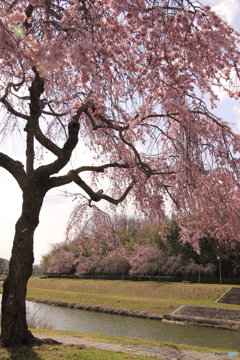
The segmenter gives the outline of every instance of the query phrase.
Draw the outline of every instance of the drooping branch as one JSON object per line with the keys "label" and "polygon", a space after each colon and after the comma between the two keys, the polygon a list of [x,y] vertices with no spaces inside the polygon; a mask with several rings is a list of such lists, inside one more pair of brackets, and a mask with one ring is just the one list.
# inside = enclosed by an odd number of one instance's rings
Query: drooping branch
{"label": "drooping branch", "polygon": [[11,114],[15,116],[23,119],[28,121],[29,120],[29,116],[21,113],[14,109],[12,105],[10,103],[6,98],[2,98],[1,97],[0,102],[2,102],[6,108]]}
{"label": "drooping branch", "polygon": [[[88,117],[91,123],[93,130],[110,128],[117,131],[123,131],[129,129],[129,125],[125,125],[123,126],[116,124],[110,119],[108,119],[102,115],[97,113],[93,115],[87,110],[86,109],[85,113]],[[100,122],[101,123],[97,123],[94,118],[94,117],[98,117],[97,118]]]}
{"label": "drooping branch", "polygon": [[123,126],[116,124],[111,120],[99,114],[93,114],[100,120],[100,124],[96,123],[96,122],[93,115],[87,110],[86,109],[85,113],[88,117],[91,123],[93,130],[96,130],[102,128],[106,129],[107,128],[113,129],[119,132],[119,136],[123,143],[132,149],[135,155],[137,165],[142,172],[149,177],[152,173],[152,169],[145,163],[142,161],[140,156],[135,146],[131,143],[126,140],[123,136],[123,131],[125,131],[129,129],[129,124]]}
{"label": "drooping branch", "polygon": [[132,149],[135,155],[136,159],[136,163],[139,169],[148,177],[149,177],[152,175],[152,171],[151,167],[146,164],[146,163],[142,161],[140,155],[137,150],[136,147],[124,138],[123,135],[122,131],[119,131],[119,135],[122,142]]}
{"label": "drooping branch", "polygon": [[[202,3],[201,5],[200,2],[195,0],[195,1],[186,0],[186,2],[182,1],[183,0],[177,1],[177,0],[173,2],[169,1],[165,3],[162,7],[162,10],[169,14],[173,14],[179,11],[180,10],[185,10],[190,14],[200,13],[204,14]],[[148,0],[147,3],[149,7],[145,10],[148,12],[151,12],[156,9],[159,5],[159,1],[157,0]]]}
{"label": "drooping branch", "polygon": [[[22,80],[17,83],[9,82],[6,87],[4,95],[0,98],[0,102],[4,105],[8,112],[9,112],[13,115],[19,118],[21,118],[28,121],[30,118],[28,115],[21,113],[15,109],[7,98],[10,93],[11,95],[11,88],[12,88],[17,92],[25,82],[25,76],[23,76]],[[18,97],[16,94],[14,95],[17,97]]]}
{"label": "drooping branch", "polygon": [[79,176],[73,172],[73,181],[80,187],[89,195],[90,199],[89,203],[91,206],[91,201],[97,202],[103,199],[115,205],[117,205],[123,201],[126,197],[130,191],[133,187],[136,182],[137,181],[132,181],[132,182],[127,188],[119,199],[115,199],[109,196],[99,192],[94,192],[86,183],[86,182],[81,179],[80,176]]}
{"label": "drooping branch", "polygon": [[126,189],[122,195],[119,199],[115,199],[109,196],[104,194],[100,195],[101,197],[101,199],[103,199],[115,205],[117,205],[125,200],[125,199],[129,193],[130,191],[136,183],[136,181],[133,181]]}

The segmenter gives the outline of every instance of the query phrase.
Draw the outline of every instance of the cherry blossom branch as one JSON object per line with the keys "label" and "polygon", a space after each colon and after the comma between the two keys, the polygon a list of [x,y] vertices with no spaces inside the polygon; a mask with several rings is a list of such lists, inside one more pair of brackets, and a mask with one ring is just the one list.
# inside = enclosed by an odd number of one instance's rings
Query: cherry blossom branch
{"label": "cherry blossom branch", "polygon": [[96,130],[102,128],[109,128],[113,129],[117,131],[123,131],[128,129],[129,127],[129,125],[123,126],[116,125],[112,120],[108,119],[107,119],[103,116],[99,114],[94,114],[95,117],[96,115],[98,119],[103,123],[107,125],[98,124],[96,123],[92,114],[87,110],[85,113],[88,117],[92,125],[93,130]]}
{"label": "cherry blossom branch", "polygon": [[10,103],[6,98],[2,97],[1,99],[0,97],[0,102],[2,102],[8,111],[13,115],[19,118],[21,118],[28,121],[29,120],[29,116],[21,113],[14,109],[12,105]]}
{"label": "cherry blossom branch", "polygon": [[122,131],[119,131],[119,136],[123,143],[130,147],[133,151],[137,160],[136,163],[139,169],[148,177],[152,174],[152,170],[147,164],[142,161],[140,156],[138,152],[134,146],[134,145],[127,141],[123,136]]}
{"label": "cherry blossom branch", "polygon": [[7,98],[12,87],[16,91],[18,91],[25,81],[25,76],[23,76],[23,79],[18,83],[9,82],[6,87],[5,94],[0,98],[0,102],[5,105],[6,109],[13,115],[17,117],[22,118],[26,120],[29,120],[29,116],[21,113],[14,109],[12,105],[10,103]]}
{"label": "cherry blossom branch", "polygon": [[[195,2],[199,5],[198,6],[192,3],[194,2],[188,0],[186,1],[189,6],[188,10],[186,11],[190,14],[194,14],[197,12],[201,12],[204,14],[203,8],[199,2],[197,1]],[[166,5],[162,6],[162,9],[165,10],[169,10],[175,12],[181,10],[185,10],[186,8],[183,4],[183,2],[177,4],[180,6],[174,6]],[[146,11],[149,12],[153,11],[158,6],[158,2],[156,5],[148,8],[147,9]],[[193,10],[190,9],[192,8]]]}

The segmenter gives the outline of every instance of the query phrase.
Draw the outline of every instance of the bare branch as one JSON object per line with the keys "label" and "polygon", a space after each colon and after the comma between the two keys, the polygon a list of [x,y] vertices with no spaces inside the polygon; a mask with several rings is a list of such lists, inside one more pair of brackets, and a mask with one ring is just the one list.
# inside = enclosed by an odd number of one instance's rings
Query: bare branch
{"label": "bare branch", "polygon": [[94,192],[78,175],[73,173],[73,181],[85,191],[90,197],[90,204],[91,202],[92,201],[97,202],[103,199],[113,204],[117,205],[124,200],[130,191],[133,187],[136,182],[137,181],[133,181],[127,188],[123,194],[119,199],[115,199],[109,196],[104,194],[100,194],[99,192]]}
{"label": "bare branch", "polygon": [[[91,201],[98,202],[103,199],[113,204],[117,205],[123,201],[124,201],[130,191],[136,183],[138,181],[132,181],[132,182],[126,189],[123,194],[119,199],[115,199],[107,195],[106,195],[101,191],[94,192],[90,186],[78,175],[77,174],[77,170],[71,170],[67,175],[63,176],[55,177],[51,177],[49,181],[49,189],[55,187],[65,185],[71,183],[69,182],[74,182],[88,194],[90,198],[89,203],[91,205]],[[115,165],[113,164],[107,164],[109,165],[104,165],[101,167],[81,167],[83,168],[87,168],[84,170],[90,170],[90,168],[94,169],[99,172],[104,171],[104,166],[106,169],[110,165]],[[125,166],[123,165],[123,167],[127,167]],[[103,168],[103,170],[101,169],[99,168]]]}
{"label": "bare branch", "polygon": [[27,183],[28,179],[26,173],[25,173],[23,164],[19,161],[13,160],[12,158],[5,154],[0,152],[0,166],[7,170],[15,179],[18,183],[21,189],[23,190]]}
{"label": "bare branch", "polygon": [[61,186],[68,184],[74,181],[74,179],[75,175],[85,171],[103,172],[108,168],[129,168],[129,165],[127,164],[109,163],[111,164],[107,164],[99,166],[84,166],[80,167],[75,170],[71,170],[68,174],[61,176],[55,177],[51,177],[49,181],[50,188]]}
{"label": "bare branch", "polygon": [[110,197],[109,196],[104,194],[100,195],[102,199],[103,199],[113,204],[117,205],[123,201],[124,201],[130,191],[133,187],[135,185],[136,181],[133,181],[126,189],[122,196],[118,199],[112,199],[114,198]]}
{"label": "bare branch", "polygon": [[[79,124],[79,119],[82,113],[91,105],[91,101],[89,100],[83,104],[79,107],[76,113],[73,117],[73,120],[69,123],[68,128],[68,137],[60,153],[56,146],[55,149],[59,154],[58,159],[51,163],[47,165],[40,166],[39,168],[35,170],[35,176],[49,176],[59,172],[69,161],[71,157],[73,151],[77,145],[78,141],[78,137],[80,125]],[[51,145],[51,146],[53,150],[53,146]]]}
{"label": "bare branch", "polygon": [[121,164],[114,162],[116,163],[111,163],[99,166],[84,166],[80,167],[75,170],[75,174],[76,172],[77,174],[84,171],[105,172],[104,171],[105,169],[110,168],[129,168],[129,165],[127,164]]}
{"label": "bare branch", "polygon": [[55,144],[48,138],[43,134],[40,128],[38,122],[34,127],[34,133],[35,137],[39,142],[42,145],[51,152],[58,157],[62,157],[62,149]]}
{"label": "bare branch", "polygon": [[150,177],[151,174],[152,176],[152,170],[150,166],[149,166],[141,160],[141,158],[135,146],[131,143],[126,140],[123,136],[122,131],[119,131],[119,135],[124,144],[125,144],[130,147],[133,151],[135,155],[136,159],[136,164],[141,171],[148,177]]}
{"label": "bare branch", "polygon": [[39,118],[41,115],[40,97],[44,90],[44,79],[40,76],[36,67],[34,66],[32,69],[35,75],[31,85],[29,89],[30,95],[30,117],[26,126],[24,130],[27,132],[27,136],[26,159],[26,170],[27,174],[33,174],[35,153],[34,150],[34,130],[38,123]]}

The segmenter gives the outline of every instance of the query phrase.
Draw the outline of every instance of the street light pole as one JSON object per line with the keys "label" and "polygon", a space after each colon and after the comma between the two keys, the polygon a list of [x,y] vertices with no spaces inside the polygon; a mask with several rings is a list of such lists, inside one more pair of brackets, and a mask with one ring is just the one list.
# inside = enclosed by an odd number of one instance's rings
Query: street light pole
{"label": "street light pole", "polygon": [[222,284],[222,280],[221,265],[221,260],[220,256],[217,256],[217,258],[219,261],[219,270],[220,284]]}

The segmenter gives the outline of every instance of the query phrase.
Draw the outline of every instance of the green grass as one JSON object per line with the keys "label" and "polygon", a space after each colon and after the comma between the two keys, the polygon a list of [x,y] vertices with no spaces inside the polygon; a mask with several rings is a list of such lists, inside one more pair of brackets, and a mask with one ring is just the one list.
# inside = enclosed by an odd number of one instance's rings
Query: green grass
{"label": "green grass", "polygon": [[99,350],[94,348],[76,345],[76,346],[59,345],[55,346],[49,345],[42,345],[31,348],[23,347],[17,350],[7,350],[0,347],[0,359],[3,360],[107,360],[129,360],[133,359],[140,360],[149,360],[149,357],[145,356],[134,355],[112,352],[113,351]]}
{"label": "green grass", "polygon": [[[73,346],[67,345],[43,345],[39,346],[36,346],[32,348],[23,347],[19,349],[5,349],[0,347],[0,360],[57,360],[61,359],[64,360],[72,359],[87,360],[102,360],[106,359],[113,360],[130,360],[134,359],[139,360],[149,360],[150,357],[135,355],[128,355],[120,353],[116,353],[112,351],[100,350],[82,345],[77,345]],[[153,346],[159,348],[166,348],[174,350],[189,351],[209,354],[213,349],[203,347],[166,342],[135,338],[112,336],[104,334],[94,333],[85,333],[66,331],[62,331],[38,329],[30,329],[35,336],[36,336],[40,333],[49,338],[53,337],[54,335],[81,338],[87,339],[92,341],[110,344],[118,344],[130,346]],[[214,349],[214,351],[221,352],[226,352],[226,349]],[[240,357],[236,357],[236,359],[240,359]]]}
{"label": "green grass", "polygon": [[[210,353],[213,349],[193,345],[177,344],[169,342],[160,341],[156,341],[147,339],[115,336],[105,334],[95,333],[86,333],[66,331],[62,331],[38,329],[30,329],[35,334],[39,333],[46,334],[46,337],[50,337],[54,335],[62,335],[79,338],[82,338],[97,342],[105,343],[110,344],[118,344],[130,346],[151,346],[161,348],[165,348],[184,351],[189,351],[203,353]],[[222,352],[226,352],[226,349],[215,349],[214,347],[214,351]]]}
{"label": "green grass", "polygon": [[221,296],[225,291],[231,287],[230,285],[202,284],[162,283],[154,282],[140,282],[100,280],[52,279],[48,279],[30,278],[28,285],[28,291],[27,296],[32,298],[39,299],[71,302],[89,305],[137,310],[160,315],[169,314],[182,305],[197,305],[240,309],[240,306],[216,303],[215,300]]}

